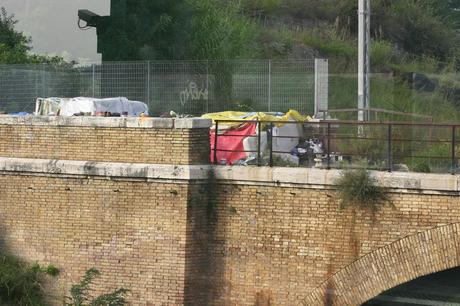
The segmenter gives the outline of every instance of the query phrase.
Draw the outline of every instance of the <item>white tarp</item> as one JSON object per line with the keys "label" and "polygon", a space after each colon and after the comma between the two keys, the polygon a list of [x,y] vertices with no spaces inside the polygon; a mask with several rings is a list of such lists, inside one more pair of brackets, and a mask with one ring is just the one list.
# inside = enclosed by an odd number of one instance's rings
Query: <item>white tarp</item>
{"label": "white tarp", "polygon": [[92,115],[96,115],[96,113],[103,112],[117,113],[121,115],[125,113],[129,116],[139,116],[141,113],[148,114],[148,107],[145,103],[136,101],[131,101],[123,97],[100,99],[79,97],[62,102],[60,114],[63,116],[72,116],[79,113],[91,113]]}
{"label": "white tarp", "polygon": [[76,114],[83,113],[90,113],[95,116],[94,105],[94,100],[93,100],[89,98],[74,98],[72,99],[62,99],[61,102],[61,106],[59,114],[62,116],[72,116]]}
{"label": "white tarp", "polygon": [[[256,137],[248,137],[244,138],[243,143],[244,151],[250,151],[252,152],[247,152],[247,157],[253,156],[257,156],[258,144],[258,138]],[[260,151],[262,155],[267,148],[267,143],[268,145],[267,138],[267,132],[263,131],[262,133],[261,131],[260,144]],[[257,129],[256,131],[256,136],[257,134]]]}
{"label": "white tarp", "polygon": [[60,106],[59,115],[64,116],[73,116],[77,114],[90,114],[93,116],[99,113],[109,112],[113,114],[116,113],[121,115],[125,114],[129,116],[138,116],[142,113],[148,115],[148,107],[145,103],[136,101],[131,101],[124,97],[100,99],[87,97],[76,97],[78,98],[64,99],[60,99]]}
{"label": "white tarp", "polygon": [[286,124],[279,127],[273,127],[273,150],[279,152],[284,152],[290,154],[291,150],[299,144],[299,139],[302,138],[303,132],[300,124]]}

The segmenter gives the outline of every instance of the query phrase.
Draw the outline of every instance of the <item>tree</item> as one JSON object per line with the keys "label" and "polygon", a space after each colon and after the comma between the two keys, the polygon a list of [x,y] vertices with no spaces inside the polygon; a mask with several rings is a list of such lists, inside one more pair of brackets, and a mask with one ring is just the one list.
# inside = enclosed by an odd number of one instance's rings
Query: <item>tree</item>
{"label": "tree", "polygon": [[[454,20],[458,20],[456,7],[458,7],[460,0],[437,1],[439,0],[407,0],[403,1],[393,0],[374,0],[371,4],[372,15],[371,28],[371,33],[375,39],[384,39],[394,44],[400,49],[416,56],[430,56],[441,60],[445,60],[454,52],[458,45],[458,39],[456,34]],[[357,11],[357,0],[346,0],[341,3],[339,15],[342,20],[350,25],[350,31],[356,34],[358,30]],[[446,22],[450,20],[453,22]]]}
{"label": "tree", "polygon": [[239,14],[239,6],[233,1],[223,3],[218,0],[159,0],[155,1],[147,0],[128,0],[117,2],[120,9],[114,9],[111,16],[101,20],[97,26],[98,30],[99,50],[103,55],[103,61],[134,60],[212,59],[224,59],[235,58],[248,54],[247,50],[251,40],[251,24],[247,18]]}
{"label": "tree", "polygon": [[430,8],[434,11],[437,16],[441,17],[442,20],[452,23],[456,28],[460,28],[460,0],[445,0],[441,1],[437,0],[417,0],[422,6]]}
{"label": "tree", "polygon": [[240,57],[251,57],[251,52],[254,39],[255,27],[250,21],[239,14],[240,8],[239,3],[233,2],[224,5],[219,3],[214,0],[187,0],[194,13],[191,19],[191,26],[192,30],[190,34],[189,46],[187,54],[189,58],[198,59],[215,59],[219,60],[228,59],[232,59]]}
{"label": "tree", "polygon": [[453,28],[444,22],[434,9],[429,7],[424,7],[415,1],[393,1],[389,7],[390,10],[381,9],[382,17],[378,26],[383,27],[383,36],[396,43],[405,50],[413,54],[420,55],[428,55],[442,60],[446,60],[456,46],[457,42],[456,34]]}
{"label": "tree", "polygon": [[27,59],[28,53],[31,49],[29,45],[32,40],[28,37],[27,37],[22,33],[15,30],[14,28],[18,21],[14,19],[14,15],[9,15],[4,7],[1,7],[0,22],[0,63],[18,63],[25,62]]}
{"label": "tree", "polygon": [[149,1],[151,0],[138,0],[134,1],[113,1],[113,10],[111,16],[101,21],[98,25],[98,30],[99,52],[103,54],[103,61],[132,60],[159,59],[182,58],[186,50],[184,42],[187,36],[187,32],[190,28],[190,20],[191,12],[184,0],[177,0],[173,1],[167,0]]}
{"label": "tree", "polygon": [[16,20],[14,15],[9,15],[4,7],[0,7],[0,64],[13,64],[36,63],[45,63],[63,65],[72,65],[75,63],[66,63],[61,57],[55,56],[47,56],[32,54],[31,52],[32,48],[30,45],[32,41],[31,38],[16,30],[15,27],[18,21]]}

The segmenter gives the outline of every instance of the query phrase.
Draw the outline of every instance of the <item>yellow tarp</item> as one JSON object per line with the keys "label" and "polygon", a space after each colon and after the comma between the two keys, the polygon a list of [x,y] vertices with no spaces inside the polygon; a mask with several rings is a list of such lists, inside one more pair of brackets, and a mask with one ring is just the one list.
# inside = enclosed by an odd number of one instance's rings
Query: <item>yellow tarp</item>
{"label": "yellow tarp", "polygon": [[[223,120],[221,121],[230,120],[240,120],[249,121],[253,120],[264,121],[269,121],[280,122],[293,121],[301,122],[308,121],[312,119],[310,116],[305,116],[301,115],[298,111],[294,110],[290,110],[282,116],[276,116],[260,112],[255,113],[228,111],[215,113],[211,113],[202,115],[202,118],[208,119],[212,119],[214,124],[216,120]],[[223,125],[229,126],[233,126],[240,125],[240,122],[222,122]]]}

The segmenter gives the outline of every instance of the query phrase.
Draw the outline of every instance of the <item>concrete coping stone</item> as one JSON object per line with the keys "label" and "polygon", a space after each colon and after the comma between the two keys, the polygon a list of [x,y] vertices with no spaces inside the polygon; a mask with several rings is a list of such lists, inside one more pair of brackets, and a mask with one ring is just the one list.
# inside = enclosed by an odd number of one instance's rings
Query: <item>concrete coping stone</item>
{"label": "concrete coping stone", "polygon": [[[332,188],[337,180],[341,175],[342,171],[333,169],[329,170],[312,168],[298,168],[276,167],[272,168],[266,167],[243,167],[217,166],[214,171],[216,178],[223,180],[235,180],[251,182],[272,182],[276,184],[294,184],[314,186],[320,186],[328,188]],[[427,191],[454,192],[460,192],[460,176],[448,174],[431,174],[407,172],[391,172],[371,171],[371,175],[375,178],[379,185],[391,189],[397,189]]]}
{"label": "concrete coping stone", "polygon": [[41,126],[95,127],[108,128],[145,128],[168,129],[203,129],[210,128],[213,120],[200,118],[172,118],[132,117],[100,117],[78,116],[71,117],[55,116],[35,116],[31,115],[25,116],[20,116],[0,115],[0,125],[18,125]]}
{"label": "concrete coping stone", "polygon": [[0,158],[0,171],[11,172],[57,175],[98,176],[112,178],[147,179],[183,180],[202,179],[207,179],[210,166],[204,165],[200,166],[182,165],[160,164],[124,163],[100,162],[63,160],[33,159],[21,158]]}
{"label": "concrete coping stone", "polygon": [[[306,186],[310,188],[333,188],[334,182],[342,173],[338,170],[328,170],[305,168],[296,168],[242,167],[219,166],[203,165],[187,165],[124,163],[79,161],[39,159],[15,158],[0,157],[0,171],[8,172],[48,174],[93,176],[148,179],[183,180],[208,180],[210,171],[214,173],[213,177],[218,180],[247,184],[289,185]],[[397,190],[410,190],[418,192],[460,192],[460,176],[445,174],[431,174],[396,172],[390,173],[373,171],[372,174],[382,186]]]}

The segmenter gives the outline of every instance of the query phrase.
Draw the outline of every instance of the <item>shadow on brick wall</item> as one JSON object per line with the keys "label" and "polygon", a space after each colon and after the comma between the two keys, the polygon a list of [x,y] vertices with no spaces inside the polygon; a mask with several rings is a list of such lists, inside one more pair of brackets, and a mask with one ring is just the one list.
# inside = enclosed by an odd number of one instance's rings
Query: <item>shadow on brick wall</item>
{"label": "shadow on brick wall", "polygon": [[218,256],[213,248],[217,233],[216,229],[218,225],[218,208],[215,195],[218,187],[215,181],[214,175],[210,171],[207,181],[192,183],[189,187],[187,214],[187,241],[186,246],[185,305],[211,305],[215,299],[216,292],[223,276],[223,256]]}

